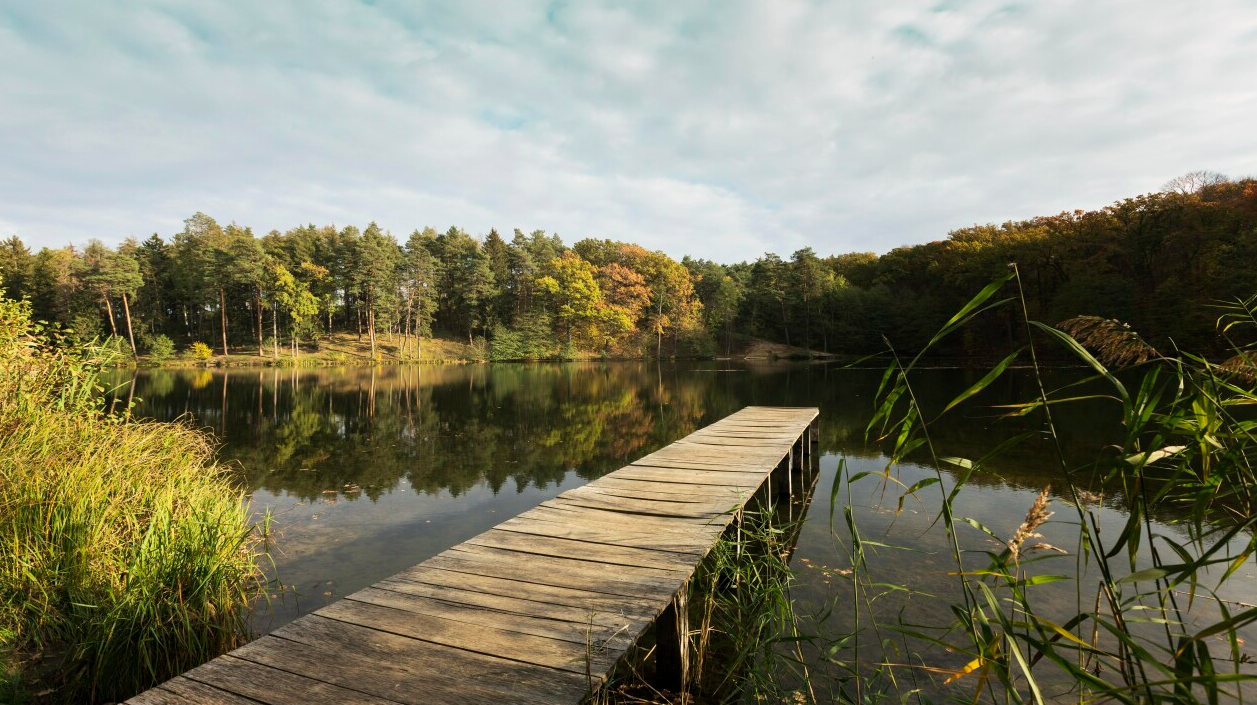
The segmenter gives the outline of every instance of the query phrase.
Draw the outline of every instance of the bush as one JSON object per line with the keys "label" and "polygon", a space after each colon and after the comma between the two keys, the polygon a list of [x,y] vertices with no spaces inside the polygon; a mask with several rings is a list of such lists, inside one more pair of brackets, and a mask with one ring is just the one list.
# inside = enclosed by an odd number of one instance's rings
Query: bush
{"label": "bush", "polygon": [[0,455],[0,679],[0,695],[16,700],[25,697],[14,689],[50,690],[40,702],[117,702],[241,644],[248,635],[248,607],[260,588],[248,510],[224,467],[214,464],[212,439],[189,427],[175,424],[125,422],[103,414],[97,384],[100,367],[99,349],[51,346],[30,319],[29,304],[0,299]]}
{"label": "bush", "polygon": [[489,346],[484,336],[476,336],[469,345],[464,356],[464,360],[475,361],[480,361],[488,359],[489,350]]}
{"label": "bush", "polygon": [[159,364],[166,362],[173,358],[175,353],[175,347],[173,341],[166,335],[159,334],[143,339],[143,345],[149,358],[153,362]]}
{"label": "bush", "polygon": [[494,327],[488,348],[488,359],[496,361],[518,360],[527,357],[523,343],[522,336],[519,332],[513,331],[499,323]]}
{"label": "bush", "polygon": [[198,341],[191,344],[185,352],[186,357],[191,360],[198,361],[205,361],[210,359],[215,355],[211,347],[204,343]]}

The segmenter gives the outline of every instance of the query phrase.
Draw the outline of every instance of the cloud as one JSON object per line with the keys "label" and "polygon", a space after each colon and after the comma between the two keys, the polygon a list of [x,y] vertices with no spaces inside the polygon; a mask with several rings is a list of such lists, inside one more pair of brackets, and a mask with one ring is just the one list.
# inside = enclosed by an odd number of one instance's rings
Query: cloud
{"label": "cloud", "polygon": [[0,11],[0,226],[37,246],[173,232],[197,209],[265,231],[312,221],[361,224],[373,219],[399,234],[424,225],[557,231],[569,242],[588,236],[631,240],[670,252],[729,261],[811,245],[821,253],[889,248],[939,238],[955,227],[1089,207],[1150,190],[1176,174],[1201,167],[1238,175],[1256,172],[1257,134],[1250,121],[1257,112],[1257,4],[1252,1],[1011,3],[982,0],[891,3],[759,2],[413,3],[274,0],[267,3],[154,3],[9,3]]}

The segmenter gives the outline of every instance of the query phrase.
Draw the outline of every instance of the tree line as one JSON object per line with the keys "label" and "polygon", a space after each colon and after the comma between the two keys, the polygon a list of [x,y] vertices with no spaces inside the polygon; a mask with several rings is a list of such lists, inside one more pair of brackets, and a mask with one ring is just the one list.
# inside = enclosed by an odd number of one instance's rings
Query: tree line
{"label": "tree line", "polygon": [[[883,350],[887,340],[903,351],[917,350],[975,292],[1013,263],[1020,267],[1029,316],[1051,322],[1083,314],[1119,319],[1153,342],[1209,352],[1222,349],[1210,305],[1257,294],[1257,181],[1188,177],[1169,183],[1164,191],[1121,200],[1105,208],[955,230],[944,240],[873,253],[820,256],[812,248],[731,264],[671,256],[630,243],[585,238],[567,247],[557,234],[515,231],[509,240],[494,230],[478,238],[459,228],[415,230],[403,241],[373,223],[364,228],[307,225],[258,237],[251,229],[196,213],[170,238],[127,239],[114,248],[92,239],[83,247],[28,249],[16,235],[0,242],[0,283],[9,298],[29,298],[37,318],[71,330],[81,338],[112,337],[137,355],[161,339],[271,357],[291,353],[329,333],[349,333],[368,343],[374,357],[384,335],[402,357],[422,357],[422,339],[435,335],[465,339],[493,359],[540,359],[584,355],[647,357],[728,354],[752,336],[830,354],[861,355]],[[1021,334],[1012,314],[992,317],[941,348],[944,354],[979,356],[995,341],[1015,341]]]}

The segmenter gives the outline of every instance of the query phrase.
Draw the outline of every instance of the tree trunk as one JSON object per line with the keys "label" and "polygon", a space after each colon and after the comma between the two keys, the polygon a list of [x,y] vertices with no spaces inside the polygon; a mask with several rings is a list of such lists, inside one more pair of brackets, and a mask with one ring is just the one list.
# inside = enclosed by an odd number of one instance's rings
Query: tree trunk
{"label": "tree trunk", "polygon": [[781,300],[782,321],[785,338],[785,343],[788,348],[790,345],[790,340],[785,303],[784,299]]}
{"label": "tree trunk", "polygon": [[114,312],[110,301],[108,295],[102,295],[102,299],[105,304],[110,325],[112,336],[117,338],[117,332]]}
{"label": "tree trunk", "polygon": [[278,308],[272,305],[272,314],[273,342],[274,358],[278,360],[278,332],[277,328],[278,314]]}
{"label": "tree trunk", "polygon": [[127,293],[123,292],[122,297],[124,305],[124,309],[127,326],[128,337],[133,354],[133,358],[138,359],[138,351],[135,342],[131,318],[129,310],[129,303]]}
{"label": "tree trunk", "polygon": [[402,351],[403,356],[408,346],[410,337],[412,330],[413,306],[413,295],[407,297],[407,308],[405,326],[405,331],[403,336]]}
{"label": "tree trunk", "polygon": [[804,303],[805,323],[805,332],[804,347],[810,350],[811,346],[810,317],[810,306],[809,301],[805,299]]}
{"label": "tree trunk", "polygon": [[263,319],[261,293],[260,289],[255,290],[255,303],[257,340],[259,353],[259,357],[265,357],[263,333]]}
{"label": "tree trunk", "polygon": [[374,305],[373,297],[368,292],[367,301],[367,316],[368,330],[370,342],[371,356],[372,361],[375,361],[376,351],[376,331]]}
{"label": "tree trunk", "polygon": [[663,328],[662,323],[663,296],[661,291],[658,309],[658,316],[656,322],[657,346],[656,357],[657,361],[661,359],[661,344]]}
{"label": "tree trunk", "polygon": [[228,356],[227,331],[227,319],[225,305],[225,287],[219,286],[220,300],[221,327],[222,339],[222,348],[224,356]]}

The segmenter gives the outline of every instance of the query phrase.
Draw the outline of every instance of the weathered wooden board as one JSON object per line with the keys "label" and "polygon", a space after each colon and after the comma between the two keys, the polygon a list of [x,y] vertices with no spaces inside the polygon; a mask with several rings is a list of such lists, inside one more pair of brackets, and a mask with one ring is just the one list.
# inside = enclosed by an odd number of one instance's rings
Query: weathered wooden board
{"label": "weathered wooden board", "polygon": [[673,600],[702,560],[778,466],[789,458],[817,417],[816,408],[749,407],[584,486],[568,491],[422,563],[297,620],[260,639],[131,699],[132,705],[282,705],[340,703],[368,705],[515,702],[533,704],[573,704],[582,702]]}

